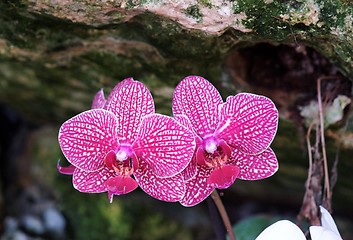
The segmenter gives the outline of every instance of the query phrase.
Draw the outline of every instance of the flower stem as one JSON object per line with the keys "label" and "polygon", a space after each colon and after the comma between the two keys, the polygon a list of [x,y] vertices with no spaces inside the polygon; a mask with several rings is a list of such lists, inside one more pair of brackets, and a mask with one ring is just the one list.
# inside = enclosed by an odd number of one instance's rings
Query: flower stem
{"label": "flower stem", "polygon": [[215,234],[215,240],[226,240],[226,237],[227,233],[217,207],[215,203],[211,197],[210,197],[206,199],[207,204],[211,219],[210,218]]}
{"label": "flower stem", "polygon": [[211,196],[215,203],[217,207],[223,221],[226,229],[230,238],[230,240],[236,240],[234,232],[233,234],[232,226],[231,224],[227,213],[222,202],[218,193],[217,190],[214,190],[211,194]]}
{"label": "flower stem", "polygon": [[320,125],[320,130],[321,142],[323,158],[324,166],[324,171],[325,179],[324,190],[326,193],[327,199],[331,200],[331,195],[332,195],[330,186],[328,169],[326,151],[325,141],[324,130],[324,122],[323,115],[324,115],[322,103],[321,90],[321,81],[330,78],[328,77],[320,77],[318,80],[317,88],[318,94],[318,105],[319,109]]}

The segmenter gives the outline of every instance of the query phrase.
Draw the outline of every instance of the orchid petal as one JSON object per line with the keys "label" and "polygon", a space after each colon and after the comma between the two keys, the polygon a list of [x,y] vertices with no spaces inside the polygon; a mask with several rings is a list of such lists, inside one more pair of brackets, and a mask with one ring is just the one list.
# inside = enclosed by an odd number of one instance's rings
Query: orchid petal
{"label": "orchid petal", "polygon": [[93,100],[92,104],[91,109],[99,109],[103,108],[106,102],[104,95],[103,89],[101,89],[101,90],[97,92]]}
{"label": "orchid petal", "polygon": [[118,146],[118,142],[116,138],[116,134],[117,118],[111,113],[102,109],[93,109],[77,115],[63,123],[59,131],[59,143],[63,153],[69,162],[76,167],[86,171],[95,171],[103,168],[105,155],[111,150],[116,148]]}
{"label": "orchid petal", "polygon": [[222,139],[220,139],[218,143],[219,147],[221,148],[223,153],[224,153],[227,158],[230,158],[232,153],[232,150],[230,146]]}
{"label": "orchid petal", "polygon": [[238,178],[244,180],[258,180],[266,178],[272,176],[278,169],[278,162],[275,154],[271,148],[268,149],[261,153],[257,155],[248,155],[243,153],[236,149],[233,149],[232,156],[230,161],[234,165],[239,167],[240,171]]}
{"label": "orchid petal", "polygon": [[291,240],[306,240],[304,233],[301,230],[298,226],[291,222],[287,220],[281,220],[273,224],[268,227],[262,232],[260,234],[255,240],[284,240],[282,239]]}
{"label": "orchid petal", "polygon": [[109,169],[108,168],[104,168],[96,172],[89,172],[76,168],[76,169],[73,175],[73,180],[72,178],[74,188],[81,192],[92,193],[97,193],[106,192],[107,188],[104,182],[110,178],[116,176],[116,175],[114,171],[109,171]]}
{"label": "orchid petal", "polygon": [[221,189],[225,189],[232,185],[236,179],[238,175],[240,170],[237,166],[230,166],[224,165],[219,168],[215,168],[212,172],[210,176],[207,181],[208,184],[216,188]]}
{"label": "orchid petal", "polygon": [[321,223],[322,227],[335,233],[339,236],[341,237],[337,227],[330,213],[322,206],[320,206],[321,218]]}
{"label": "orchid petal", "polygon": [[139,168],[139,162],[138,158],[135,153],[132,153],[131,159],[132,161],[132,170],[135,171]]}
{"label": "orchid petal", "polygon": [[117,159],[116,161],[116,156],[115,151],[111,150],[113,151],[109,151],[106,155],[104,159],[105,164],[108,168],[109,169],[114,169],[115,164],[116,166]]}
{"label": "orchid petal", "polygon": [[108,98],[106,105],[104,109],[113,112],[116,116],[118,120],[118,127],[117,131],[119,142],[127,142],[132,143],[136,138],[137,133],[139,125],[143,117],[154,112],[155,111],[153,98],[150,92],[141,82],[135,81],[131,78],[129,78],[124,80],[115,87],[112,91]]}
{"label": "orchid petal", "polygon": [[183,174],[184,181],[188,181],[196,176],[197,172],[197,166],[196,157],[194,156],[186,168],[182,171],[182,176]]}
{"label": "orchid petal", "polygon": [[[109,194],[120,195],[126,194],[131,192],[134,190],[138,187],[138,183],[130,176],[117,176],[109,178],[106,182],[105,180],[104,184],[109,192]],[[111,197],[107,197],[110,199],[111,199]]]}
{"label": "orchid petal", "polygon": [[197,173],[196,177],[189,180],[189,181],[185,182],[186,186],[186,192],[182,199],[179,202],[184,206],[189,207],[197,205],[205,199],[214,191],[215,187],[209,185],[207,182],[208,177],[211,175],[212,169],[204,167],[198,165],[197,168]]}
{"label": "orchid petal", "polygon": [[57,164],[57,168],[59,173],[67,175],[72,175],[74,172],[76,168],[75,166],[71,165],[70,165],[66,167],[64,167],[60,166],[60,159]]}
{"label": "orchid petal", "polygon": [[203,148],[199,147],[198,147],[196,151],[196,161],[199,165],[204,166],[206,165],[206,157],[205,150]]}
{"label": "orchid petal", "polygon": [[145,162],[141,161],[140,166],[138,170],[134,172],[134,175],[139,184],[140,188],[149,195],[157,199],[168,202],[175,202],[180,200],[183,196],[185,192],[185,187],[184,180],[181,174],[178,174],[172,177],[168,178],[160,178],[156,176],[149,165]]}
{"label": "orchid petal", "polygon": [[213,133],[216,128],[218,121],[218,107],[223,101],[218,91],[210,82],[203,78],[198,76],[190,76],[185,78],[179,83],[174,92],[173,100],[173,104],[172,106],[174,115],[182,114],[186,115],[189,119],[195,131],[199,136],[204,137],[205,135]]}
{"label": "orchid petal", "polygon": [[159,177],[171,177],[181,172],[190,162],[194,152],[195,146],[195,138],[191,131],[190,131],[180,124],[177,121],[170,117],[158,114],[152,114],[145,117],[141,124],[138,139],[133,145],[133,148],[137,156],[148,163],[154,172]]}
{"label": "orchid petal", "polygon": [[243,93],[234,96],[230,96],[222,106],[220,110],[220,120],[215,134],[220,138],[224,139],[226,142],[234,147],[238,147],[243,152],[249,154],[257,154],[268,148],[274,138],[277,129],[278,121],[278,112],[273,102],[269,98],[253,94]]}
{"label": "orchid petal", "polygon": [[190,121],[186,115],[180,114],[176,114],[178,115],[173,115],[174,119],[177,121],[182,125],[186,127],[190,130],[192,130],[193,127],[192,126]]}
{"label": "orchid petal", "polygon": [[189,119],[188,119],[186,115],[178,114],[179,115],[174,115],[174,119],[182,125],[184,126],[188,129],[193,132],[195,136],[194,135],[196,142],[196,146],[201,146],[203,141],[202,138],[199,137],[194,130]]}
{"label": "orchid petal", "polygon": [[310,226],[309,231],[310,231],[310,235],[312,240],[342,240],[342,238],[334,232],[330,230],[320,226]]}

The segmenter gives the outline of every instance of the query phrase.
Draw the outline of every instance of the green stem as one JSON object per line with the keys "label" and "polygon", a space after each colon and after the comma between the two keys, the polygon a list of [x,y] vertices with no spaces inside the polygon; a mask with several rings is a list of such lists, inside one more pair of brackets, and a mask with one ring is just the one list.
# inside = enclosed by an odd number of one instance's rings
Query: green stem
{"label": "green stem", "polygon": [[211,194],[211,196],[215,203],[217,207],[223,221],[227,231],[230,238],[230,240],[235,240],[236,238],[234,233],[232,229],[232,226],[227,213],[222,202],[218,193],[217,190],[214,190]]}

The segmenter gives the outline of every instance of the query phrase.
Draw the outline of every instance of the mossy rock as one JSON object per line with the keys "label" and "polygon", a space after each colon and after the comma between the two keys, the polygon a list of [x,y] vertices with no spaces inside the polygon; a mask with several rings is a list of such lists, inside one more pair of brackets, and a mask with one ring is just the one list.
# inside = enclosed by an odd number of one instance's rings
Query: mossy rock
{"label": "mossy rock", "polygon": [[345,76],[350,77],[353,73],[353,33],[352,20],[353,8],[349,1],[318,1],[312,0],[288,2],[281,2],[268,0],[208,1],[190,1],[190,3],[176,4],[171,1],[132,1],[88,1],[72,2],[50,1],[3,1],[0,5],[0,101],[8,103],[33,122],[40,123],[51,121],[61,122],[68,117],[87,108],[90,104],[93,94],[101,88],[111,89],[118,81],[131,76],[148,84],[152,81],[159,86],[174,87],[183,77],[194,74],[201,75],[220,85],[221,79],[230,82],[232,77],[224,77],[224,66],[231,49],[248,47],[261,42],[313,47],[335,65]]}

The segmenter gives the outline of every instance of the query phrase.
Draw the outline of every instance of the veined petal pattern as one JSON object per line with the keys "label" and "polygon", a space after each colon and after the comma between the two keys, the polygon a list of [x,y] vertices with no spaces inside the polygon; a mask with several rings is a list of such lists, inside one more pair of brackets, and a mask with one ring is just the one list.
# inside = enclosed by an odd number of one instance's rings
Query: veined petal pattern
{"label": "veined petal pattern", "polygon": [[230,96],[222,106],[220,110],[220,120],[215,134],[220,138],[224,139],[227,143],[239,149],[247,154],[257,154],[268,148],[274,138],[277,129],[278,121],[278,112],[273,102],[269,98],[254,94],[242,93],[235,96]]}
{"label": "veined petal pattern", "polygon": [[189,130],[170,117],[158,114],[151,114],[144,118],[141,124],[139,134],[136,141],[133,146],[133,148],[137,155],[142,161],[146,161],[158,177],[171,177],[181,172],[189,163],[193,155],[196,143],[195,142],[194,134]]}
{"label": "veined petal pattern", "polygon": [[201,77],[197,76],[190,76],[183,79],[176,88],[174,92],[172,108],[173,108],[173,115],[183,114],[188,117],[194,130],[199,136],[203,137],[208,134],[212,134],[216,128],[218,121],[218,107],[223,101],[217,89],[209,82],[205,79]]}
{"label": "veined petal pattern", "polygon": [[109,96],[106,104],[105,109],[114,113],[118,120],[118,125],[117,132],[119,141],[123,142],[127,141],[131,144],[136,138],[137,133],[138,129],[143,117],[154,112],[155,111],[153,97],[149,90],[140,82],[136,81],[130,78],[124,80],[120,83],[114,88]]}
{"label": "veined petal pattern", "polygon": [[92,109],[94,110],[89,110],[77,115],[63,123],[59,131],[58,140],[63,153],[69,162],[76,167],[86,171],[96,171],[103,168],[105,155],[112,149],[114,149],[118,146],[118,142],[116,138],[117,119],[112,113],[102,109]]}

